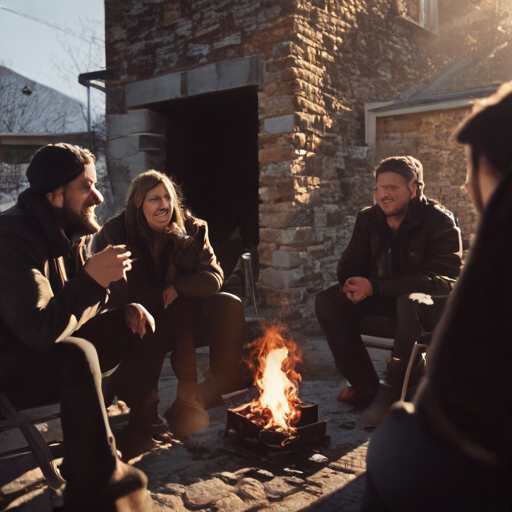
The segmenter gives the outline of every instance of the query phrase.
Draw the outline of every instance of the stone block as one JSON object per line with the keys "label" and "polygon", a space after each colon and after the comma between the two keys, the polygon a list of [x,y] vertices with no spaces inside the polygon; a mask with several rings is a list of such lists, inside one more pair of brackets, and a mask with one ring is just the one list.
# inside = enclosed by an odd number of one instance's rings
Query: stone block
{"label": "stone block", "polygon": [[291,178],[287,180],[283,180],[276,183],[271,187],[260,187],[259,192],[260,199],[264,202],[281,201],[285,201],[293,199],[295,195],[295,191],[294,182]]}
{"label": "stone block", "polygon": [[277,148],[260,149],[258,153],[259,163],[261,165],[265,165],[273,162],[290,161],[298,158],[293,147],[275,147]]}
{"label": "stone block", "polygon": [[165,117],[155,112],[145,109],[138,110],[130,110],[125,114],[113,114],[107,115],[107,135],[109,139],[139,133],[152,133],[163,134],[165,125]]}
{"label": "stone block", "polygon": [[126,135],[128,136],[114,138],[109,140],[108,145],[109,157],[112,159],[120,159],[140,153],[139,152],[139,139],[138,135]]}
{"label": "stone block", "polygon": [[270,213],[259,213],[259,224],[260,228],[287,228],[293,226],[300,217],[300,210],[290,211],[292,212]]}
{"label": "stone block", "polygon": [[260,241],[268,243],[275,243],[279,245],[291,245],[304,243],[309,244],[319,241],[316,231],[310,227],[299,227],[295,228],[281,229],[260,228]]}
{"label": "stone block", "polygon": [[265,287],[277,289],[287,289],[301,286],[302,282],[301,280],[304,276],[304,272],[302,268],[288,269],[278,269],[272,267],[262,270],[260,277],[260,284]]}
{"label": "stone block", "polygon": [[287,115],[264,119],[264,129],[269,133],[275,134],[282,133],[293,132],[295,128],[295,117],[292,113]]}
{"label": "stone block", "polygon": [[231,487],[227,485],[221,480],[217,478],[205,481],[200,481],[187,487],[185,492],[182,497],[186,506],[191,509],[199,509],[208,508],[215,504],[217,501],[230,495],[232,491]]}
{"label": "stone block", "polygon": [[272,256],[272,263],[273,267],[277,268],[290,269],[298,267],[302,263],[302,259],[298,252],[286,251],[275,251]]}

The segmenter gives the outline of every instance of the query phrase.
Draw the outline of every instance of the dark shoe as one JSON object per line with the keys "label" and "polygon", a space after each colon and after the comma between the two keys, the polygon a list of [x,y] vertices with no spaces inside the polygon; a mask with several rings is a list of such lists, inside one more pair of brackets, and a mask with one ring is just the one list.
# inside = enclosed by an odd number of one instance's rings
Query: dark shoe
{"label": "dark shoe", "polygon": [[72,483],[68,483],[64,492],[64,512],[150,512],[156,509],[147,489],[147,477],[143,472],[136,468],[118,461],[116,469],[109,482],[105,484],[84,489],[83,483],[77,481],[77,486]]}
{"label": "dark shoe", "polygon": [[341,402],[346,403],[355,407],[363,407],[368,405],[375,399],[375,394],[371,393],[362,393],[358,392],[351,386],[345,386],[339,394],[337,400]]}
{"label": "dark shoe", "polygon": [[182,438],[192,433],[209,428],[209,416],[207,412],[198,405],[196,405],[186,402],[178,397],[173,403],[171,407],[166,411],[165,416],[169,424],[171,432],[178,438]]}
{"label": "dark shoe", "polygon": [[141,428],[129,423],[125,428],[118,430],[114,430],[114,434],[117,448],[122,454],[122,460],[126,462],[144,453],[154,450],[160,446],[160,442],[156,440],[152,437],[151,432],[147,429]]}
{"label": "dark shoe", "polygon": [[[164,433],[156,433],[152,434],[153,439],[154,439],[160,443],[164,444],[168,444],[171,443],[174,438],[174,437],[171,432],[167,431]],[[168,425],[167,423],[166,421],[166,425]]]}
{"label": "dark shoe", "polygon": [[159,415],[158,410],[158,405],[159,401],[156,401],[149,404],[144,405],[140,410],[140,417],[137,421],[149,430],[152,435],[166,434],[169,430],[169,426],[167,422],[163,417]]}
{"label": "dark shoe", "polygon": [[364,411],[363,418],[364,423],[374,426],[378,426],[389,414],[390,410],[392,404],[400,398],[400,388],[381,382],[379,385],[379,390],[376,397],[368,408]]}

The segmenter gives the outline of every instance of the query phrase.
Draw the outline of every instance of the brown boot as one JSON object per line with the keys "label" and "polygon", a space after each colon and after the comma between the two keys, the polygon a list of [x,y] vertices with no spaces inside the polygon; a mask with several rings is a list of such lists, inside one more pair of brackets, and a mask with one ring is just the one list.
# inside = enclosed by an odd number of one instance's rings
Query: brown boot
{"label": "brown boot", "polygon": [[64,512],[152,512],[156,508],[147,489],[147,477],[143,472],[134,467],[117,460],[116,468],[108,483],[96,486],[89,486],[84,489],[83,483],[79,481],[77,487],[68,482],[64,494]]}
{"label": "brown boot", "polygon": [[205,409],[199,402],[195,393],[197,385],[197,381],[189,381],[181,380],[178,382],[177,397],[170,408],[166,411],[165,416],[169,423],[171,432],[178,438],[182,438],[192,433],[208,428],[209,424],[209,416]]}

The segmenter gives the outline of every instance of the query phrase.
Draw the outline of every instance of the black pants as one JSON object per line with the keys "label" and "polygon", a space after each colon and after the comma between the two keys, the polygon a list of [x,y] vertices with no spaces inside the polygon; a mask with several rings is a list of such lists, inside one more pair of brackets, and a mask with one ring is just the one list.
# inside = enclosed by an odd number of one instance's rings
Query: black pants
{"label": "black pants", "polygon": [[65,459],[61,469],[64,478],[76,487],[90,488],[107,482],[115,467],[115,445],[106,414],[101,388],[101,376],[97,353],[93,345],[84,339],[74,337],[70,337],[44,351],[35,351],[27,348],[14,351],[1,351],[0,356],[0,369],[1,381],[0,386],[17,409],[22,409],[54,404],[60,401],[62,414],[61,420],[64,438]]}
{"label": "black pants", "polygon": [[114,395],[125,401],[132,408],[139,408],[158,400],[158,381],[165,356],[171,350],[171,364],[178,380],[197,380],[195,342],[197,331],[201,331],[203,343],[210,345],[210,370],[219,392],[223,393],[239,389],[243,383],[242,347],[248,340],[248,335],[243,305],[237,297],[226,293],[220,293],[208,299],[202,300],[197,299],[191,300],[179,297],[165,310],[162,304],[150,312],[154,315],[156,327],[155,333],[147,333],[143,340],[134,335],[131,348],[125,355],[115,372],[104,381],[105,401],[110,403]]}
{"label": "black pants", "polygon": [[[350,301],[340,290],[339,285],[334,285],[318,294],[315,303],[316,315],[334,357],[336,365],[356,391],[369,394],[377,392],[379,380],[369,355],[362,341],[361,334],[394,338],[392,357],[405,361],[409,360],[414,344],[423,332],[432,332],[440,317],[446,302],[447,295],[432,295],[433,305],[427,305],[411,299],[409,294],[396,297],[388,297],[373,295],[356,304]],[[439,294],[439,290],[433,288],[432,293]]]}
{"label": "black pants", "polygon": [[360,512],[478,512],[487,511],[500,512],[510,511],[512,506],[510,469],[500,471],[489,469],[464,456],[449,443],[437,438],[424,427],[416,414],[406,414],[403,410],[400,414],[395,413],[381,424],[372,436],[369,447],[367,459],[367,486]]}

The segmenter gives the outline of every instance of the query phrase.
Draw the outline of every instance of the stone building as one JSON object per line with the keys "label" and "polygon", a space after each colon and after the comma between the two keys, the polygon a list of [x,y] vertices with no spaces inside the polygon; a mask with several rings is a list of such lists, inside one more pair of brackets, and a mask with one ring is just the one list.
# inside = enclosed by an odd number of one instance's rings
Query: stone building
{"label": "stone building", "polygon": [[[149,168],[161,169],[181,183],[192,211],[209,222],[215,248],[221,254],[229,250],[231,240],[240,234],[246,247],[258,247],[261,292],[269,306],[305,302],[308,296],[335,281],[335,264],[350,238],[357,210],[371,203],[372,169],[379,156],[388,156],[384,142],[385,116],[369,115],[369,110],[395,102],[451,60],[439,50],[446,16],[452,18],[462,0],[414,0],[125,0],[105,0],[107,68],[107,128],[109,168],[117,210],[121,208],[130,179]],[[376,133],[373,144],[367,144],[369,117],[373,119]],[[405,151],[391,144],[394,153]]]}
{"label": "stone building", "polygon": [[466,161],[464,148],[454,141],[453,135],[461,121],[468,115],[474,102],[495,92],[499,85],[512,79],[512,47],[509,43],[512,33],[512,21],[509,16],[512,11],[512,0],[487,0],[478,2],[451,2],[451,8],[440,27],[440,37],[433,41],[428,49],[430,57],[434,61],[433,71],[428,77],[389,103],[366,104],[366,140],[375,161],[392,154],[403,153],[416,155],[425,165],[426,195],[437,200],[453,211],[459,222],[465,249],[469,248],[470,241],[476,230],[476,213],[465,190]]}

